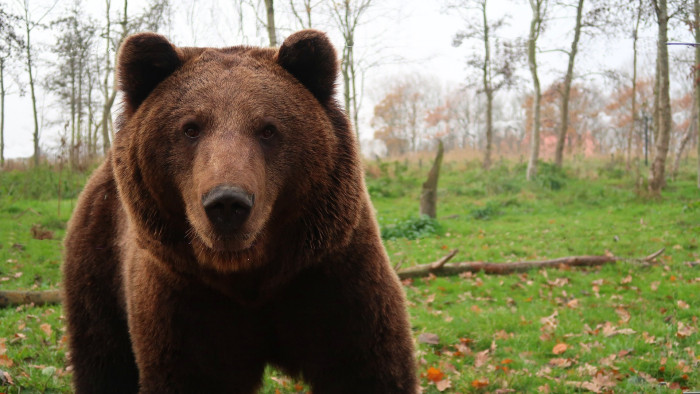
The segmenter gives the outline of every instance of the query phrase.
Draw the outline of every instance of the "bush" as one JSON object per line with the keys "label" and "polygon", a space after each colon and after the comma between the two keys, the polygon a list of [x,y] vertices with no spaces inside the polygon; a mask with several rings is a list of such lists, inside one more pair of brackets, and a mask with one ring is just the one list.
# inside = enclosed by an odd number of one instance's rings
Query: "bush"
{"label": "bush", "polygon": [[535,178],[537,184],[544,189],[555,190],[559,190],[565,187],[566,183],[567,177],[562,169],[550,163],[544,162],[539,162],[538,167],[537,174]]}
{"label": "bush", "polygon": [[414,216],[401,220],[396,221],[392,224],[382,227],[381,232],[381,237],[386,240],[400,238],[404,238],[412,240],[415,239],[438,234],[441,232],[441,227],[437,220],[426,215],[419,216]]}

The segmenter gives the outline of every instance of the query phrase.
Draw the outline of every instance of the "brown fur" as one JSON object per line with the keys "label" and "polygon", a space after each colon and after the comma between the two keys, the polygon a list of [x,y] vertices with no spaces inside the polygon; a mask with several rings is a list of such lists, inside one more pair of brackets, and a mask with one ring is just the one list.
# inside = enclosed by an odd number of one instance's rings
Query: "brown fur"
{"label": "brown fur", "polygon": [[[338,67],[335,51],[324,34],[309,29],[292,35],[277,50],[241,47],[218,49],[173,47],[164,37],[147,32],[127,38],[120,51],[117,73],[125,103],[113,149],[86,186],[70,224],[65,244],[64,295],[76,392],[83,393],[254,392],[260,385],[264,365],[271,364],[310,383],[315,393],[411,393],[417,391],[413,347],[402,290],[383,250],[372,208],[364,186],[356,142],[348,120],[332,96]],[[220,185],[235,187],[255,197],[249,217],[234,234],[223,234],[214,227],[203,207],[203,197]]]}

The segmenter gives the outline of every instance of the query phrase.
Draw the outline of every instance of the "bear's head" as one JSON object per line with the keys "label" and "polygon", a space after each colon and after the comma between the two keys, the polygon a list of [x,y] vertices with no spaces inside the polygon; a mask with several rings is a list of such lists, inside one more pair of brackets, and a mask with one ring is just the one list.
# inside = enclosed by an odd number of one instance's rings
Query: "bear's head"
{"label": "bear's head", "polygon": [[127,38],[120,49],[117,67],[119,87],[123,94],[123,106],[112,152],[112,164],[120,195],[141,242],[164,244],[186,244],[201,264],[220,271],[233,272],[266,264],[273,255],[317,254],[348,242],[351,231],[359,221],[358,203],[365,192],[353,132],[333,96],[338,67],[336,53],[326,36],[318,31],[306,30],[290,35],[278,50],[251,47],[211,48],[177,48],[161,35],[142,33]]}

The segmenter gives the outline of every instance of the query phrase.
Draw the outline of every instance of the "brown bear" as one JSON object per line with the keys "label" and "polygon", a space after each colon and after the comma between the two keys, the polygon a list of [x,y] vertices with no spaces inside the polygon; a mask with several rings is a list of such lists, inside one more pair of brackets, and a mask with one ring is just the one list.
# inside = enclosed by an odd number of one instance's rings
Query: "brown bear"
{"label": "brown bear", "polygon": [[402,288],[386,257],[366,188],[354,133],[333,95],[338,70],[336,52],[324,33],[307,29],[289,36],[278,50],[238,46],[224,49],[176,47],[159,34],[141,33],[127,38],[120,49],[117,67],[118,84],[123,96],[123,106],[113,147],[82,192],[65,239],[64,296],[75,390],[79,393],[251,393],[260,387],[265,366],[272,365],[309,383],[314,393],[412,393],[417,391],[413,342]]}

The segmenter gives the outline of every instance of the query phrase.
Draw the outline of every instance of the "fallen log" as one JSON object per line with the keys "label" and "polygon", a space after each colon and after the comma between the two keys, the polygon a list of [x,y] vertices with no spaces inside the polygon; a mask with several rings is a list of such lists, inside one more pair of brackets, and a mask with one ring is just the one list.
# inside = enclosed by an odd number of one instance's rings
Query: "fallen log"
{"label": "fallen log", "polygon": [[644,262],[649,262],[660,255],[664,252],[664,247],[656,252],[641,259],[627,259],[611,255],[577,256],[564,257],[550,260],[514,262],[510,263],[473,262],[445,263],[458,252],[454,250],[444,257],[435,262],[402,269],[397,272],[398,276],[403,279],[422,277],[432,274],[436,276],[448,276],[455,275],[466,272],[471,272],[476,273],[482,271],[486,274],[502,275],[522,272],[534,269],[568,267],[587,267],[598,266],[624,260],[636,260]]}
{"label": "fallen log", "polygon": [[26,291],[18,290],[14,291],[0,290],[0,308],[28,304],[40,305],[59,304],[61,300],[60,290],[32,291]]}
{"label": "fallen log", "polygon": [[[575,256],[539,261],[529,261],[508,263],[474,262],[446,263],[458,253],[457,248],[435,262],[402,269],[397,272],[399,277],[403,279],[428,276],[430,274],[437,276],[446,276],[455,275],[465,272],[471,272],[475,273],[482,271],[487,274],[508,274],[522,272],[534,269],[568,267],[597,266],[624,260],[634,260],[644,262],[649,262],[663,253],[663,248],[652,254],[640,259],[625,259],[611,255],[593,256]],[[0,308],[27,304],[42,305],[59,304],[61,300],[60,290],[32,291],[4,291],[0,290]]]}

